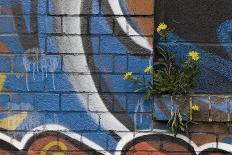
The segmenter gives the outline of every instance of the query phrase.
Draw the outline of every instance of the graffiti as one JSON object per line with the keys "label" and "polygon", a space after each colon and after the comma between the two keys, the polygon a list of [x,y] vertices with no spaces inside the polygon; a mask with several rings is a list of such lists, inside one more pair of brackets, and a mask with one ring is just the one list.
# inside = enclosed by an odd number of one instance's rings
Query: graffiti
{"label": "graffiti", "polygon": [[[138,102],[136,106],[135,111],[136,112],[134,119],[134,123],[135,121],[136,123],[137,117],[138,113],[137,115],[138,112],[142,112],[143,114],[144,110],[144,105],[143,107],[144,103],[143,99],[139,99],[141,100],[138,100]],[[142,115],[140,115],[140,119],[139,120],[141,124],[143,122]],[[140,109],[140,110],[139,111],[139,109]]]}
{"label": "graffiti", "polygon": [[230,20],[228,20],[226,21],[219,26],[217,34],[218,34],[218,38],[223,47],[226,49],[230,56],[232,50],[230,46],[229,46],[225,44],[230,44],[231,42],[230,32],[232,31],[232,21]]}
{"label": "graffiti", "polygon": [[54,152],[55,154],[59,154],[57,153],[64,155],[63,151],[64,152],[67,151],[67,146],[63,143],[59,141],[54,141],[50,142],[44,146],[45,147],[41,149],[44,150],[40,155],[44,155],[48,154],[48,150],[53,147],[56,146],[58,146],[60,148],[61,152]]}
{"label": "graffiti", "polygon": [[[213,153],[222,154],[229,154],[229,152],[218,149],[213,149],[210,151],[211,146],[209,145],[215,145],[214,143],[206,144],[207,145],[198,146],[193,142],[187,138],[183,136],[179,136],[174,141],[173,137],[167,134],[158,134],[162,131],[157,131],[157,134],[151,133],[144,133],[146,134],[137,133],[133,136],[134,135],[129,135],[120,141],[118,146],[117,147],[118,150],[125,150],[122,152],[116,153],[116,155],[120,155],[123,154],[127,155],[136,154],[149,154],[156,155],[156,154],[160,155],[173,154],[191,154],[195,155],[202,154],[215,154]],[[177,153],[173,153],[173,150],[177,151],[175,152]],[[230,146],[225,144],[225,146]]]}
{"label": "graffiti", "polygon": [[[231,61],[230,56],[231,50],[229,45],[230,41],[230,22],[231,14],[225,14],[230,8],[225,6],[230,5],[231,2],[224,2],[222,5],[226,7],[226,11],[219,14],[215,13],[220,10],[218,5],[211,1],[197,3],[192,1],[187,4],[178,1],[164,4],[157,4],[164,6],[159,9],[166,7],[170,8],[166,14],[167,19],[164,17],[157,18],[158,22],[161,20],[165,20],[170,27],[175,28],[175,34],[170,34],[168,41],[171,42],[175,40],[178,44],[172,46],[170,49],[175,51],[182,56],[185,56],[187,51],[192,50],[197,50],[201,53],[202,57],[202,73],[199,79],[199,88],[196,89],[197,92],[202,93],[219,93],[230,92],[231,82],[231,76],[230,67]],[[205,10],[197,6],[207,4],[212,6],[211,10]],[[186,16],[181,17],[180,12],[178,12],[180,6]],[[200,11],[203,16],[199,19],[199,14],[196,13]],[[217,19],[211,17],[213,15],[217,16]],[[187,11],[189,7],[193,11]],[[188,33],[190,29],[192,33]],[[179,6],[177,7],[171,7],[173,6]],[[211,25],[209,27],[205,25]],[[157,11],[161,13],[160,10]]]}
{"label": "graffiti", "polygon": [[[167,98],[155,98],[155,106],[152,110],[150,101],[143,101],[140,94],[133,93],[134,88],[128,88],[128,83],[122,79],[124,72],[129,70],[142,78],[147,78],[143,71],[145,67],[153,63],[154,0],[124,0],[104,1],[94,0],[88,1],[82,0],[62,0],[56,1],[50,0],[16,1],[0,0],[0,7],[0,99],[0,138],[11,147],[20,152],[26,150],[29,155],[36,154],[40,155],[47,154],[123,154],[122,150],[126,148],[125,154],[137,153],[146,154],[143,149],[148,150],[154,154],[167,154],[168,148],[183,152],[199,154],[212,149],[216,152],[231,152],[231,135],[227,134],[220,137],[218,143],[215,138],[200,145],[198,139],[194,140],[178,134],[178,141],[174,140],[172,135],[168,134],[165,123],[154,122],[151,113],[154,109],[154,114],[157,121],[166,121],[170,116],[172,109],[179,103],[174,100],[174,104]],[[197,91],[202,92],[214,92],[230,90],[231,86],[227,81],[231,79],[231,64],[230,59],[217,52],[213,52],[205,47],[200,47],[190,42],[186,43],[190,34],[181,34],[177,25],[177,33],[168,34],[168,41],[176,40],[185,44],[170,45],[170,49],[177,51],[181,56],[185,56],[188,50],[197,50],[202,53],[203,65],[203,74],[198,81],[205,82]],[[231,101],[224,96],[217,98],[213,96],[193,96],[193,103],[201,106],[202,112],[193,116],[193,120],[201,119],[227,122],[231,121]],[[223,50],[223,54],[230,55],[230,48],[226,46],[225,42],[230,43],[230,20],[220,22],[215,30],[221,46],[225,46]],[[226,83],[214,88],[215,79],[225,79]],[[0,151],[12,153],[1,145]],[[137,131],[142,133],[137,137],[133,134]],[[138,139],[138,143],[130,144]],[[163,141],[157,141],[161,136]],[[190,108],[187,104],[185,110]],[[209,108],[211,112],[208,117]],[[162,134],[153,134],[157,132]]]}
{"label": "graffiti", "polygon": [[22,113],[12,115],[7,117],[8,118],[4,118],[0,120],[0,128],[8,130],[15,130],[23,121],[27,116],[27,113],[25,112],[20,112]]}
{"label": "graffiti", "polygon": [[[23,58],[23,62],[26,72],[29,72],[32,71],[33,73],[33,78],[35,81],[35,72],[39,72],[39,67],[42,73],[42,80],[44,80],[44,77],[48,78],[48,72],[51,72],[52,74],[52,81],[53,89],[55,89],[55,78],[54,73],[58,67],[59,63],[58,63],[57,59],[51,56],[45,56],[43,51],[37,48],[31,48],[33,49],[28,49],[25,53],[25,54],[29,54],[27,57],[27,55]],[[29,92],[28,78],[27,73],[26,74],[26,83],[27,89]]]}
{"label": "graffiti", "polygon": [[3,89],[4,84],[6,79],[6,75],[4,73],[0,73],[0,91],[4,90]]}

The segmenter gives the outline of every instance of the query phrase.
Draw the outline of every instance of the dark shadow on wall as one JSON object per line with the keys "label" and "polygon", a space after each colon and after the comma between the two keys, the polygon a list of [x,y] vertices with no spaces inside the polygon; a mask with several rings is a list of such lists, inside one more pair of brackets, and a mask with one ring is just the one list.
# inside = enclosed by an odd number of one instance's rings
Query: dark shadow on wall
{"label": "dark shadow on wall", "polygon": [[9,154],[13,154],[17,153],[17,155],[24,154],[21,152],[16,148],[9,143],[6,142],[2,140],[0,140],[0,154],[4,154],[2,155]]}
{"label": "dark shadow on wall", "polygon": [[205,150],[198,155],[231,155],[231,153],[224,151],[223,151],[219,149],[209,149]]}

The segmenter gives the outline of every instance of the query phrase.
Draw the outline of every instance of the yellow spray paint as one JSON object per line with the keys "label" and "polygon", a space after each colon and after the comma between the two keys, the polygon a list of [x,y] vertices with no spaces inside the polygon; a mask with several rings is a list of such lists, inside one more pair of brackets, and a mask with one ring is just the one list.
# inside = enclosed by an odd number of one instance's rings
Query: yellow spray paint
{"label": "yellow spray paint", "polygon": [[44,146],[40,154],[41,155],[47,155],[47,153],[49,150],[51,148],[55,146],[58,146],[61,150],[63,152],[53,152],[52,155],[65,155],[64,152],[67,151],[67,147],[63,142],[59,141],[56,140],[56,141],[49,142],[48,144]]}
{"label": "yellow spray paint", "polygon": [[0,73],[0,91],[2,91],[5,83],[6,78],[6,74],[4,73]]}
{"label": "yellow spray paint", "polygon": [[15,130],[23,121],[27,116],[27,113],[25,112],[20,112],[22,113],[12,115],[6,118],[0,120],[0,128],[8,130]]}

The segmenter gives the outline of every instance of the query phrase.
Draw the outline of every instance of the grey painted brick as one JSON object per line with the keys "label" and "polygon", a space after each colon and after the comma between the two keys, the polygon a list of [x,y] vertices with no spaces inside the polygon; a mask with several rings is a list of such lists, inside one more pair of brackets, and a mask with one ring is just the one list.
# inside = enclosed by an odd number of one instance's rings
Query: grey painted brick
{"label": "grey painted brick", "polygon": [[49,0],[49,13],[52,14],[80,14],[80,12],[81,0]]}
{"label": "grey painted brick", "polygon": [[[63,32],[67,34],[86,34],[87,32],[88,25],[87,18],[81,17],[63,17]],[[81,24],[81,28],[80,29],[79,24]]]}
{"label": "grey painted brick", "polygon": [[99,12],[99,4],[94,2],[93,11],[90,6],[92,5],[92,0],[58,0],[49,0],[49,13],[51,14],[66,15],[71,15],[88,14],[98,14]]}
{"label": "grey painted brick", "polygon": [[[47,43],[47,52],[60,53],[73,53],[77,54],[84,53],[93,53],[91,52],[97,53],[99,50],[99,38],[96,36],[89,36],[71,35],[68,35],[64,36],[59,36],[49,37],[46,39]],[[93,46],[92,47],[90,43],[92,43]],[[84,50],[85,48],[85,52]]]}
{"label": "grey painted brick", "polygon": [[[89,75],[76,75],[77,81],[80,81],[78,82],[82,84],[81,86],[80,84],[78,88],[79,92],[92,92],[96,93],[96,89],[95,91],[94,89],[90,87],[89,83],[94,81],[92,81],[94,77],[95,76]],[[95,85],[98,90],[98,88],[99,87],[96,81],[95,84]],[[71,79],[73,78],[75,77],[71,77]]]}
{"label": "grey painted brick", "polygon": [[[81,54],[83,55],[75,55],[77,56],[71,55],[67,55],[63,56],[63,71],[66,72],[89,72],[89,69],[87,64],[87,60],[86,57],[88,56]],[[75,65],[71,62],[75,61],[76,62]],[[87,65],[84,65],[85,64]]]}
{"label": "grey painted brick", "polygon": [[[82,40],[81,36],[59,36],[55,37],[48,37],[47,44],[47,49],[51,48],[52,49],[56,48],[57,50],[57,52],[62,53],[84,53],[83,47]],[[55,43],[53,42],[55,39]]]}
{"label": "grey painted brick", "polygon": [[[56,89],[55,90],[52,83],[52,79],[47,79],[45,87],[46,91],[64,92],[68,92],[72,91],[79,92],[92,92],[96,93],[98,91],[94,88],[96,87],[97,89],[99,88],[98,83],[100,82],[96,81],[95,83],[95,87],[90,87],[90,83],[94,82],[93,81],[93,77],[94,78],[96,77],[93,75],[87,74],[89,75],[81,75],[78,73],[72,73],[66,74],[62,73],[64,74],[56,74],[55,77],[55,85]],[[48,76],[50,76],[49,74]],[[74,87],[75,85],[75,89]]]}

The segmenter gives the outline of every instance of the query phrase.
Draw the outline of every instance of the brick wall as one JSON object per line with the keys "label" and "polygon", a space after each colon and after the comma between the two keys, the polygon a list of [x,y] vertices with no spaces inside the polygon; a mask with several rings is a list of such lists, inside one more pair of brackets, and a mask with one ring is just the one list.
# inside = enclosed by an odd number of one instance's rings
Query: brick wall
{"label": "brick wall", "polygon": [[[12,154],[46,155],[53,154],[69,154],[73,155],[88,154],[138,154],[142,155],[171,154],[230,154],[232,142],[232,130],[231,125],[232,115],[231,94],[230,39],[231,25],[230,19],[231,15],[230,2],[226,0],[215,1],[209,0],[199,1],[185,0],[187,1],[153,0],[0,0],[0,152],[5,155]],[[143,69],[153,61],[153,38],[157,38],[154,29],[156,24],[164,21],[175,30],[170,38],[178,41],[177,45],[170,47],[183,56],[190,50],[196,50],[200,52],[202,57],[202,73],[199,79],[199,86],[196,90],[196,95],[192,96],[193,103],[186,102],[183,110],[191,113],[192,119],[200,124],[191,125],[187,133],[179,134],[176,138],[167,131],[166,123],[170,116],[171,109],[173,105],[167,97],[155,98],[154,119],[152,117],[152,110],[150,101],[143,102],[141,93],[133,93],[134,87],[128,87],[129,82],[123,80],[123,76],[126,71],[131,71],[138,77],[147,78]],[[196,104],[200,106],[201,111],[196,113],[188,111],[191,104]],[[175,106],[180,102],[174,101]],[[156,40],[156,45],[160,42]]]}

